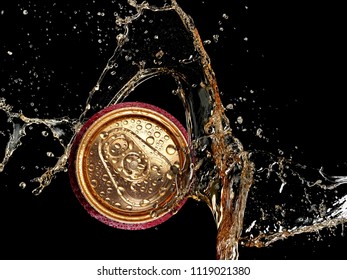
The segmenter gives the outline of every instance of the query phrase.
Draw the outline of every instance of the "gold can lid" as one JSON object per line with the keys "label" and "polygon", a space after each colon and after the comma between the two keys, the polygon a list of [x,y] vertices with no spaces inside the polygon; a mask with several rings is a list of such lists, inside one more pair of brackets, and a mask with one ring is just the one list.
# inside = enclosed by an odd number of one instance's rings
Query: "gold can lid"
{"label": "gold can lid", "polygon": [[187,187],[189,163],[187,137],[187,133],[183,127],[175,118],[165,111],[152,105],[136,102],[129,102],[111,106],[101,111],[91,118],[81,130],[79,137],[74,145],[73,182],[78,185],[79,190],[85,200],[97,214],[92,216],[102,217],[102,221],[119,228],[134,229],[142,229],[156,225],[168,219],[181,205],[184,200],[182,196],[185,192]]}

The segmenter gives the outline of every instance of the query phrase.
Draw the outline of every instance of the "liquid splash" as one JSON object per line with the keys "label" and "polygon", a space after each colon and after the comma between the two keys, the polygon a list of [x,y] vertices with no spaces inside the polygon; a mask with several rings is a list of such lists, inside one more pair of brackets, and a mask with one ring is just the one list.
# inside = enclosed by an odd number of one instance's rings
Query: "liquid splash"
{"label": "liquid splash", "polygon": [[[330,227],[346,222],[347,214],[347,197],[341,188],[347,181],[347,176],[328,176],[321,170],[315,170],[282,157],[266,152],[255,150],[246,151],[239,139],[235,137],[230,121],[225,112],[226,107],[222,103],[213,66],[201,40],[192,18],[183,11],[176,1],[163,1],[154,5],[150,1],[141,3],[129,0],[116,2],[114,38],[116,47],[95,85],[90,92],[81,114],[74,118],[27,118],[23,113],[14,111],[4,98],[0,99],[0,110],[5,113],[7,121],[11,127],[0,168],[1,173],[25,137],[28,127],[43,125],[58,142],[63,151],[53,166],[46,168],[42,175],[31,180],[40,184],[32,191],[38,195],[47,187],[58,173],[66,170],[71,145],[76,134],[87,119],[102,108],[134,98],[150,98],[141,95],[142,86],[164,80],[169,84],[168,92],[180,100],[185,122],[190,138],[190,155],[194,163],[191,167],[192,176],[190,183],[185,192],[178,195],[205,201],[212,211],[218,229],[217,242],[217,259],[238,259],[238,245],[262,247],[267,246],[276,241],[305,232],[315,232],[323,228]],[[260,199],[262,193],[265,196],[274,192],[267,187],[274,182],[277,195],[269,206],[267,199]],[[248,202],[257,206],[249,211],[247,207]],[[290,203],[292,201],[296,202],[295,209]],[[285,200],[293,194],[295,198]],[[169,104],[160,104],[165,108]],[[239,124],[243,120],[238,118]]]}

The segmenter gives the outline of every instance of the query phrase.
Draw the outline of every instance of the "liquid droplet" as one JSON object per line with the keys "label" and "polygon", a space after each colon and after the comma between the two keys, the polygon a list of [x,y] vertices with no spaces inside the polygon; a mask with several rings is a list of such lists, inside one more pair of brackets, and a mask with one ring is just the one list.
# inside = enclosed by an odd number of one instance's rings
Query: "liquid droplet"
{"label": "liquid droplet", "polygon": [[150,214],[151,217],[154,218],[158,217],[158,215],[157,211],[152,211]]}
{"label": "liquid droplet", "polygon": [[48,132],[44,130],[44,132],[43,130],[41,134],[45,137],[46,137],[50,134]]}
{"label": "liquid droplet", "polygon": [[54,157],[54,154],[52,152],[48,152],[45,154],[49,157]]}
{"label": "liquid droplet", "polygon": [[108,132],[101,132],[100,134],[100,138],[103,139],[107,138],[108,136]]}
{"label": "liquid droplet", "polygon": [[146,142],[151,145],[153,145],[155,141],[153,137],[152,136],[148,136],[150,137],[147,137]]}
{"label": "liquid droplet", "polygon": [[149,200],[145,199],[144,199],[140,202],[140,206],[145,207],[143,206],[147,206],[150,202]]}
{"label": "liquid droplet", "polygon": [[152,128],[152,124],[151,123],[147,123],[145,126],[146,129],[148,130]]}
{"label": "liquid droplet", "polygon": [[161,134],[159,133],[161,132],[156,131],[154,134],[155,137],[158,138],[159,138]]}
{"label": "liquid droplet", "polygon": [[172,145],[168,145],[166,149],[167,154],[172,155],[176,152],[176,147]]}

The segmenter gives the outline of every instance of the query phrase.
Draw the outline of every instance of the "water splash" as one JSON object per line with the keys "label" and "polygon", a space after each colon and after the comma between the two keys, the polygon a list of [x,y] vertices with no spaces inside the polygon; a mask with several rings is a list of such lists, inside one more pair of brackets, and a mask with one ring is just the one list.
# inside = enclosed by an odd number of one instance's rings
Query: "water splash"
{"label": "water splash", "polygon": [[[43,125],[49,129],[53,138],[57,139],[60,144],[64,149],[64,153],[59,157],[56,163],[53,167],[47,168],[45,172],[40,176],[31,180],[34,182],[38,182],[39,186],[33,190],[33,193],[37,195],[41,193],[43,189],[49,185],[56,174],[62,171],[66,171],[66,165],[70,150],[71,143],[65,144],[64,139],[65,133],[69,130],[74,130],[75,128],[76,121],[69,119],[70,118],[52,119],[28,118],[21,113],[13,112],[11,106],[7,104],[4,98],[0,98],[0,110],[6,113],[7,121],[12,124],[12,131],[5,148],[4,156],[0,165],[0,172],[3,172],[6,165],[13,154],[22,144],[21,139],[25,137],[27,128],[33,125]],[[47,131],[42,131],[43,135],[49,134]],[[62,126],[69,127],[65,130],[62,130]]]}
{"label": "water splash", "polygon": [[[312,232],[346,222],[346,196],[341,188],[347,181],[345,176],[328,176],[321,170],[316,170],[270,153],[256,150],[245,151],[241,141],[235,137],[232,125],[226,115],[225,108],[233,110],[232,106],[223,106],[211,61],[204,47],[212,42],[202,41],[192,18],[183,11],[176,1],[164,1],[154,4],[129,0],[115,3],[113,38],[115,47],[107,63],[89,94],[81,113],[76,117],[51,118],[27,117],[21,112],[16,112],[4,99],[0,99],[0,111],[5,112],[7,122],[12,125],[0,167],[1,173],[26,136],[26,130],[33,125],[44,125],[59,143],[63,150],[53,166],[46,168],[42,175],[31,180],[40,184],[32,191],[39,195],[59,172],[65,171],[73,139],[85,121],[92,115],[104,107],[134,98],[151,98],[141,94],[142,87],[149,83],[164,79],[171,80],[169,92],[180,100],[185,122],[190,136],[190,156],[194,159],[191,171],[190,185],[182,196],[189,196],[206,202],[212,211],[218,229],[217,244],[217,257],[221,259],[238,259],[238,244],[258,247],[267,246],[276,241],[305,232]],[[236,116],[236,122],[241,125],[244,121],[241,116]],[[212,41],[218,42],[220,35],[215,33]],[[275,199],[269,203],[268,196],[275,194]],[[258,128],[256,136],[262,136],[262,130]],[[103,17],[104,12],[98,12],[97,17]],[[172,110],[168,104],[159,104],[168,107],[168,112]],[[26,10],[25,16],[30,15],[30,11]],[[17,79],[17,83],[21,84],[23,80]],[[12,50],[8,55],[13,56]]]}
{"label": "water splash", "polygon": [[[252,213],[248,213],[245,223],[245,227],[242,239],[243,244],[249,246],[261,247],[268,246],[273,242],[297,235],[298,234],[312,232],[318,232],[324,228],[334,228],[338,225],[346,222],[347,213],[346,202],[347,196],[344,188],[347,178],[346,176],[329,176],[323,172],[322,168],[318,169],[312,168],[282,157],[277,157],[272,154],[255,151],[254,158],[257,167],[256,160],[257,156],[264,162],[269,162],[268,166],[261,167],[255,171],[255,183],[253,186],[250,197],[250,201],[257,201],[257,207],[252,208]],[[265,198],[259,194],[264,192],[264,188],[268,188],[266,196],[268,200],[271,195],[272,204],[265,204]]]}

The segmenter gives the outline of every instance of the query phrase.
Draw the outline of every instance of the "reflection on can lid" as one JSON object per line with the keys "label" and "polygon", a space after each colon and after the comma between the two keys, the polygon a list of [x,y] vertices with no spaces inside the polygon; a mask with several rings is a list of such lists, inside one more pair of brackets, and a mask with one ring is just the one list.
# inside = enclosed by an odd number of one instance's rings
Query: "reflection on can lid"
{"label": "reflection on can lid", "polygon": [[70,176],[73,188],[77,196],[89,213],[96,218],[107,224],[118,228],[131,229],[142,229],[154,226],[167,220],[185,201],[182,195],[186,192],[189,163],[187,139],[187,133],[183,127],[173,116],[159,108],[148,104],[136,102],[130,102],[114,105],[106,108],[95,115],[84,125],[73,144],[70,162]]}

